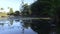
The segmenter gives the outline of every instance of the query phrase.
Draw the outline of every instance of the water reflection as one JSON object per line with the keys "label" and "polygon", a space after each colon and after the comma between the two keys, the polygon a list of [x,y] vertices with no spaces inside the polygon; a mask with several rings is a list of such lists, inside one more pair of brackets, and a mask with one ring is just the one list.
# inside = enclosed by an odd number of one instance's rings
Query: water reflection
{"label": "water reflection", "polygon": [[36,32],[39,34],[49,34],[50,30],[50,25],[47,20],[33,20],[32,22],[34,23],[31,23],[31,28]]}
{"label": "water reflection", "polygon": [[13,25],[13,20],[10,20],[10,24]]}
{"label": "water reflection", "polygon": [[35,20],[19,20],[21,19],[14,17],[16,18],[12,18],[0,19],[0,32],[1,30],[0,34],[56,34],[56,28],[55,24],[53,24],[49,23],[49,20],[37,20],[39,19]]}
{"label": "water reflection", "polygon": [[21,20],[18,18],[14,19],[16,18],[13,19],[11,18],[8,18],[4,19],[0,19],[0,32],[1,30],[0,34],[38,34],[32,30],[30,26],[31,23],[26,22],[28,21]]}

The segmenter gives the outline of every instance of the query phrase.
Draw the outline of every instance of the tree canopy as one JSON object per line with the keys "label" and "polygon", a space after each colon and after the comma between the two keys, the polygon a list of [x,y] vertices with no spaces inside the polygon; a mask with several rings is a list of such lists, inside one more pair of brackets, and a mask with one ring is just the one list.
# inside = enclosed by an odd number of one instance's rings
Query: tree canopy
{"label": "tree canopy", "polygon": [[50,17],[56,15],[57,9],[60,5],[60,1],[58,0],[38,0],[31,5],[32,15],[38,16],[41,17]]}
{"label": "tree canopy", "polygon": [[23,11],[22,12],[23,16],[29,16],[31,13],[30,6],[28,4],[24,4],[23,7]]}
{"label": "tree canopy", "polygon": [[[50,23],[56,25],[59,30],[60,28],[60,0],[38,0],[32,4],[31,7],[32,12],[32,16],[39,17],[52,17],[51,20],[52,21],[47,22],[49,21],[45,22],[48,23]],[[32,21],[35,23],[39,23],[38,22],[41,23],[45,23],[44,21],[43,22],[35,20],[36,22]],[[44,26],[43,24],[42,28]],[[37,24],[36,25],[37,27]],[[39,24],[39,25],[40,25],[41,24]],[[40,26],[40,28],[41,28],[41,27]],[[44,34],[45,34],[45,33],[44,32]],[[59,34],[60,34],[60,33],[59,32]]]}
{"label": "tree canopy", "polygon": [[9,13],[13,13],[13,8],[10,8],[10,9]]}

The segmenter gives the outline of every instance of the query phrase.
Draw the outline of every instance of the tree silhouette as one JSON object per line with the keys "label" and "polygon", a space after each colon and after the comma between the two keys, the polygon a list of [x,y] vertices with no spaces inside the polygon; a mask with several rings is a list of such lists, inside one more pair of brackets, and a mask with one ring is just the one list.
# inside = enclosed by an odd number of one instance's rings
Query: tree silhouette
{"label": "tree silhouette", "polygon": [[[10,8],[9,11],[8,15],[14,15],[13,8]],[[9,8],[9,7],[8,6],[8,8]]]}
{"label": "tree silhouette", "polygon": [[20,12],[19,11],[15,11],[15,16],[19,16],[20,14]]}
{"label": "tree silhouette", "polygon": [[28,16],[32,14],[31,13],[30,6],[28,4],[24,4],[23,7],[22,15],[24,16]]}
{"label": "tree silhouette", "polygon": [[4,8],[1,8],[1,10],[4,10]]}

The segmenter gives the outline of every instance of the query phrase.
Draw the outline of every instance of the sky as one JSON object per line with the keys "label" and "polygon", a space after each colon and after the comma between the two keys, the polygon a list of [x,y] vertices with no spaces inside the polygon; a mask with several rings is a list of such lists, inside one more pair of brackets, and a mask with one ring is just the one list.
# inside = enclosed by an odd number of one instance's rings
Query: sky
{"label": "sky", "polygon": [[[19,10],[21,9],[19,9],[21,6],[21,0],[0,0],[0,8],[4,8],[5,13],[6,12],[10,12],[9,11],[8,7],[13,8],[14,11]],[[35,0],[24,0],[24,3],[28,3],[29,5],[33,3]],[[0,12],[4,12],[2,11],[0,10]]]}

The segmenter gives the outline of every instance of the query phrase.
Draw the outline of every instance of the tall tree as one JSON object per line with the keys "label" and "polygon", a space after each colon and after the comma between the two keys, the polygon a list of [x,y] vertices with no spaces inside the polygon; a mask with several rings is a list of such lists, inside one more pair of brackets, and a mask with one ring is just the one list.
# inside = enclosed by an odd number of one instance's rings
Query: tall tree
{"label": "tall tree", "polygon": [[13,13],[13,8],[10,8],[9,13],[11,15],[13,15],[14,11]]}
{"label": "tall tree", "polygon": [[13,8],[10,8],[10,11],[8,12],[13,13]]}
{"label": "tall tree", "polygon": [[[46,27],[46,30],[47,30],[48,26],[50,26],[50,25],[48,25],[48,23],[52,23],[52,24],[55,24],[57,26],[58,24],[60,24],[59,20],[60,21],[60,18],[59,17],[60,17],[59,13],[60,14],[59,12],[60,12],[60,9],[59,8],[60,8],[60,0],[37,0],[37,1],[31,5],[31,10],[32,10],[32,16],[35,16],[35,17],[51,17],[51,21],[50,22],[47,21],[46,24],[44,24],[45,23],[44,21],[42,22],[38,20],[33,21],[34,23],[38,23],[33,25],[39,26],[37,24],[39,24],[40,26],[42,26],[42,27],[39,27],[40,29],[39,31],[42,30],[43,28]],[[41,32],[45,34],[46,32],[45,33],[44,32]],[[43,23],[40,25],[40,23]],[[47,26],[44,25],[47,25]],[[60,26],[59,26],[60,29]],[[37,30],[39,30],[37,29]],[[39,22],[39,23],[38,22]],[[43,25],[42,24],[43,24]],[[43,27],[44,26],[44,27]],[[42,28],[43,27],[43,28]],[[50,27],[49,27],[50,28]],[[55,27],[56,28],[56,27]],[[39,33],[40,34],[40,33]],[[48,34],[48,33],[47,34]]]}
{"label": "tall tree", "polygon": [[39,0],[37,1],[31,5],[32,15],[36,17],[48,17],[49,16],[48,12],[51,8],[51,6],[50,2],[45,0],[46,1],[42,0]]}
{"label": "tall tree", "polygon": [[[35,15],[36,18],[37,16],[40,17],[51,17],[51,22],[49,22],[55,24],[59,29],[60,27],[59,24],[60,26],[60,14],[59,16],[60,12],[60,0],[37,0],[36,2],[31,5],[32,15],[33,17]],[[59,27],[58,27],[58,26],[59,26]]]}
{"label": "tall tree", "polygon": [[28,4],[24,4],[23,7],[23,12],[22,10],[23,16],[28,16],[32,13],[31,12],[30,8]]}

